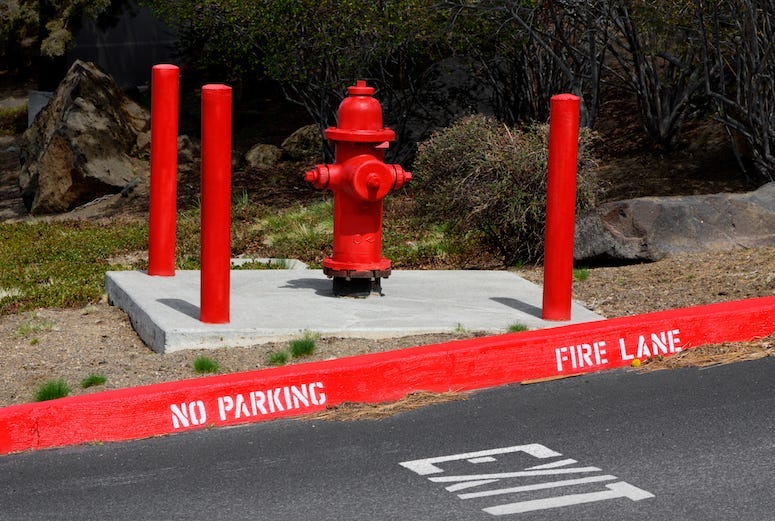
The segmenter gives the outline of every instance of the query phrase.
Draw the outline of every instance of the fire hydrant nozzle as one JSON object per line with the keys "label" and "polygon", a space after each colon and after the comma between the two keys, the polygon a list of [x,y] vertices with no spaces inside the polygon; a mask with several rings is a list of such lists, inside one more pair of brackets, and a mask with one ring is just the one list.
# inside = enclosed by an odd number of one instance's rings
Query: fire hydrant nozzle
{"label": "fire hydrant nozzle", "polygon": [[335,163],[320,165],[305,173],[304,179],[318,189],[330,189],[334,194],[334,235],[333,256],[323,260],[323,272],[334,279],[334,293],[340,295],[357,295],[380,291],[380,279],[390,276],[391,262],[381,255],[382,233],[382,200],[389,192],[400,188],[411,179],[411,173],[405,171],[400,165],[384,163],[384,151],[395,138],[393,130],[383,127],[381,105],[373,96],[375,88],[367,86],[365,80],[358,80],[355,85],[348,88],[348,96],[342,101],[337,114],[337,126],[325,129],[325,136],[335,146]]}

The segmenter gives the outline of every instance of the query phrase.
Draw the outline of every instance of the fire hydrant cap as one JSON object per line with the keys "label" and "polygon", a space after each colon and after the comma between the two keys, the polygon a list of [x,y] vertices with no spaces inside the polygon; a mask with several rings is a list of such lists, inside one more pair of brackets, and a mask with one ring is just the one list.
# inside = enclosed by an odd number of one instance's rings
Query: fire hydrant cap
{"label": "fire hydrant cap", "polygon": [[375,89],[366,85],[366,80],[357,80],[356,85],[348,87],[348,94],[351,96],[371,96],[375,93]]}
{"label": "fire hydrant cap", "polygon": [[382,108],[378,100],[372,97],[375,88],[367,86],[365,80],[357,80],[356,85],[348,88],[349,96],[344,99],[339,107],[337,115],[337,127],[331,127],[325,130],[325,135],[327,139],[334,141],[366,142],[381,143],[395,140],[395,133],[390,128],[383,128]]}

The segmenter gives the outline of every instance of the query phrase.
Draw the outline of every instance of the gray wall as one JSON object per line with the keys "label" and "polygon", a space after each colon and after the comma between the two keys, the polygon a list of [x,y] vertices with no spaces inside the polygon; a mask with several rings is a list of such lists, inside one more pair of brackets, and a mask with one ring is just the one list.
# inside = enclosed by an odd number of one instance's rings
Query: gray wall
{"label": "gray wall", "polygon": [[95,21],[85,18],[81,29],[76,36],[76,44],[68,54],[68,66],[77,59],[94,62],[113,77],[118,84],[125,88],[145,85],[150,82],[151,66],[160,63],[176,63],[175,55],[177,38],[172,30],[153,16],[149,8],[138,6],[136,0],[128,0],[115,24],[105,29],[100,29]]}

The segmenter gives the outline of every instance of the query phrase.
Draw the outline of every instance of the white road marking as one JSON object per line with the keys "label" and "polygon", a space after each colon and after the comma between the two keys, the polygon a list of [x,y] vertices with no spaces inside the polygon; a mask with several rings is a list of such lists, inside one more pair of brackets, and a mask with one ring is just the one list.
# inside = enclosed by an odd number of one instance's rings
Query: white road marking
{"label": "white road marking", "polygon": [[527,470],[536,470],[549,469],[556,468],[568,465],[577,463],[577,461],[573,459],[565,459],[554,462],[541,465],[534,466],[524,469]]}
{"label": "white road marking", "polygon": [[471,499],[506,494],[522,492],[540,490],[591,483],[614,480],[619,478],[612,475],[597,476],[575,479],[541,483],[531,485],[527,485],[509,488],[470,493],[460,494],[457,496],[462,499]]}
{"label": "white road marking", "polygon": [[634,501],[638,501],[654,497],[654,495],[624,482],[619,482],[606,485],[609,490],[583,494],[577,494],[511,503],[482,509],[486,512],[497,516],[543,510],[621,498],[628,498]]}
{"label": "white road marking", "polygon": [[424,475],[445,472],[440,468],[434,464],[451,461],[467,460],[516,452],[524,452],[536,458],[542,459],[561,456],[561,454],[551,450],[540,444],[531,444],[488,450],[438,457],[415,460],[400,463],[399,464],[420,475]]}
{"label": "white road marking", "polygon": [[428,478],[430,481],[440,483],[462,481],[497,479],[538,476],[555,475],[578,473],[598,472],[602,470],[597,467],[579,467],[577,468],[553,469],[545,470],[523,471],[504,473],[473,475],[450,476],[434,477]]}

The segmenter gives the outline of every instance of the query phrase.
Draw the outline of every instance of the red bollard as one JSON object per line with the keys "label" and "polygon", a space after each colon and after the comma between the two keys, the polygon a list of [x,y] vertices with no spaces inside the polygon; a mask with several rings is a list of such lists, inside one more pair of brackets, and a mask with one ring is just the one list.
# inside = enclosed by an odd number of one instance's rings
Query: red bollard
{"label": "red bollard", "polygon": [[152,71],[151,116],[151,154],[148,274],[154,276],[173,276],[175,272],[176,214],[177,148],[179,106],[179,69],[176,65],[163,64],[153,66]]}
{"label": "red bollard", "polygon": [[225,85],[205,85],[202,89],[202,123],[201,222],[201,274],[200,321],[210,323],[228,323],[230,319],[229,309],[230,301],[230,255],[231,153],[232,119],[232,88]]}
{"label": "red bollard", "polygon": [[547,198],[544,265],[544,283],[542,317],[546,320],[564,321],[571,319],[572,281],[576,193],[580,97],[569,94],[562,94],[551,97],[547,191]]}

